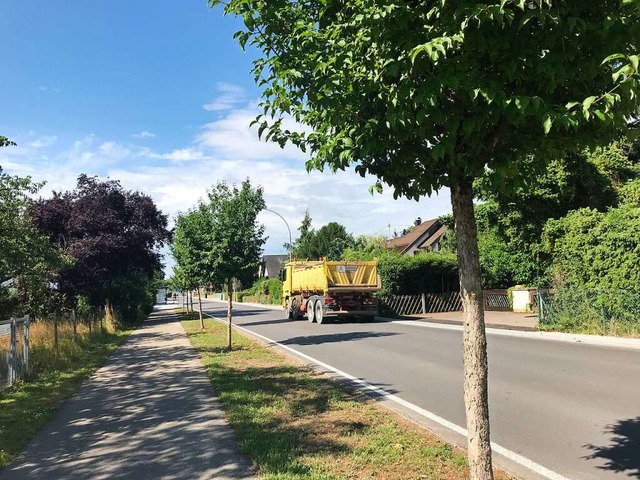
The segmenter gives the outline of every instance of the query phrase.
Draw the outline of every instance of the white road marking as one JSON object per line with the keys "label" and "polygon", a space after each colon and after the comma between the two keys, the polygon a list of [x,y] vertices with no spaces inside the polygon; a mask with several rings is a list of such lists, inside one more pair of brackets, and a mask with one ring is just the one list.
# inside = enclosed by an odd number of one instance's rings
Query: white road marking
{"label": "white road marking", "polygon": [[[267,337],[235,324],[234,323],[233,327],[263,340],[271,345],[277,346],[297,356],[305,359],[354,383],[367,390],[371,391],[404,407],[428,419],[467,438],[467,430],[460,426],[384,390],[368,383],[352,375],[338,369],[330,365]],[[525,467],[541,476],[550,480],[571,480],[527,458],[491,441],[493,451]],[[202,312],[206,315],[217,321],[225,323],[225,320],[217,318],[212,315]]]}

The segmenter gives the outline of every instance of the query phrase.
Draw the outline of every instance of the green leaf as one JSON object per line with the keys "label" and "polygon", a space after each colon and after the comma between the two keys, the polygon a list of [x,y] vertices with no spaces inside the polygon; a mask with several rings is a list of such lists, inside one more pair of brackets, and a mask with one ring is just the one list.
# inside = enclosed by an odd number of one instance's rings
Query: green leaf
{"label": "green leaf", "polygon": [[597,97],[595,96],[590,96],[583,101],[583,110],[589,110],[589,109],[593,103],[593,102],[597,100]]}
{"label": "green leaf", "polygon": [[616,53],[608,56],[602,61],[601,65],[603,65],[610,62],[610,61],[620,59],[625,58],[625,55],[620,53]]}
{"label": "green leaf", "polygon": [[547,116],[543,123],[544,131],[545,135],[547,135],[550,131],[553,124],[553,119],[549,116]]}

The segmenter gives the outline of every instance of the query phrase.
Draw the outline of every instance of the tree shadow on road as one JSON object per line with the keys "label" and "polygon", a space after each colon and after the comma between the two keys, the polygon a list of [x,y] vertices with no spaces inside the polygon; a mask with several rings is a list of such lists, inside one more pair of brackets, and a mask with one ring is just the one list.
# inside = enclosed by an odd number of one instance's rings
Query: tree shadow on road
{"label": "tree shadow on road", "polygon": [[604,465],[597,467],[601,469],[613,471],[617,473],[625,473],[629,477],[640,478],[640,416],[638,417],[619,421],[614,424],[607,426],[605,432],[612,435],[611,444],[606,446],[586,445],[584,446],[593,453],[583,458],[592,460],[597,459],[601,459],[605,461]]}
{"label": "tree shadow on road", "polygon": [[329,343],[345,342],[361,340],[367,338],[384,337],[397,335],[397,333],[385,332],[349,332],[345,333],[339,333],[318,335],[293,337],[279,343],[287,345],[313,345]]}

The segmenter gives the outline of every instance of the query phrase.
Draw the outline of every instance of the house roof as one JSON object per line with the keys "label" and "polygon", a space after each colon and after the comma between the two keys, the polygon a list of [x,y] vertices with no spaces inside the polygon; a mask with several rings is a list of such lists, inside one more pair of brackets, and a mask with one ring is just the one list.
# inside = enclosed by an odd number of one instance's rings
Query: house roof
{"label": "house roof", "polygon": [[438,241],[439,241],[447,230],[447,228],[445,225],[441,225],[439,229],[436,232],[429,236],[423,244],[418,247],[421,249],[426,249],[430,248]]}
{"label": "house roof", "polygon": [[407,250],[413,244],[439,220],[437,219],[432,219],[423,222],[406,235],[392,239],[387,242],[387,249],[395,249],[403,251]]}
{"label": "house roof", "polygon": [[264,255],[262,258],[264,266],[264,275],[272,277],[277,276],[282,266],[288,259],[288,255]]}

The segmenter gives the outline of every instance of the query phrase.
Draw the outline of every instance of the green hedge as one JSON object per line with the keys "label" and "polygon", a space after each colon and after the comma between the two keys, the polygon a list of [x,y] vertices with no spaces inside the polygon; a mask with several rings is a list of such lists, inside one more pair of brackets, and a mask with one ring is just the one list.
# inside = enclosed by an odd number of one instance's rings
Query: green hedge
{"label": "green hedge", "polygon": [[457,263],[455,254],[447,253],[428,252],[413,256],[394,254],[387,254],[378,259],[378,268],[382,283],[381,295],[396,294],[409,294],[434,293],[450,291],[455,291],[459,290],[457,270]]}
{"label": "green hedge", "polygon": [[282,299],[282,282],[278,279],[259,279],[248,289],[238,293],[237,300],[241,302],[246,300],[248,302],[259,303],[280,304]]}

